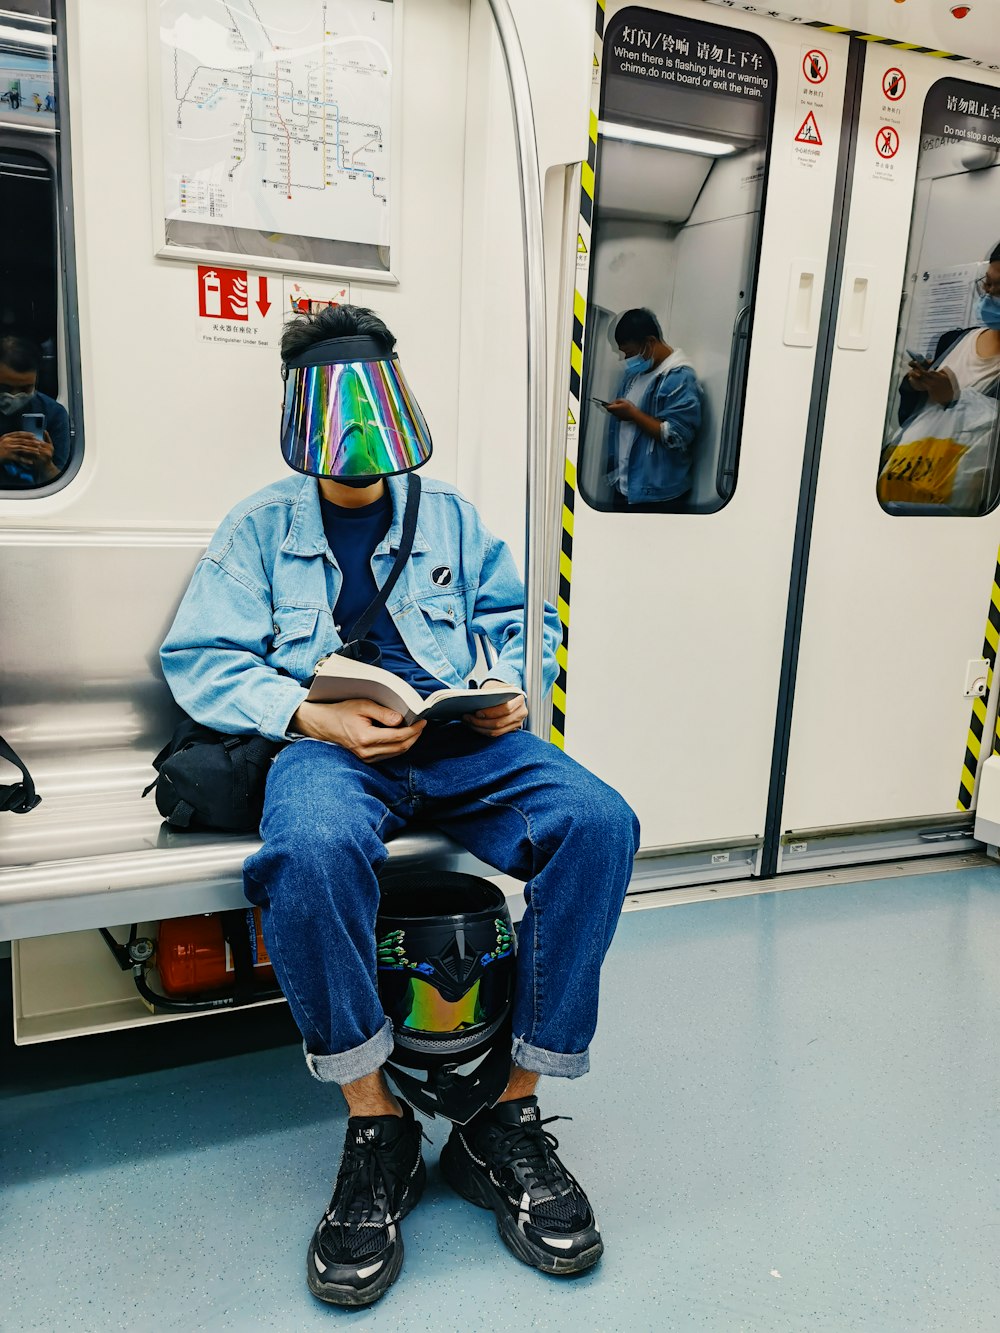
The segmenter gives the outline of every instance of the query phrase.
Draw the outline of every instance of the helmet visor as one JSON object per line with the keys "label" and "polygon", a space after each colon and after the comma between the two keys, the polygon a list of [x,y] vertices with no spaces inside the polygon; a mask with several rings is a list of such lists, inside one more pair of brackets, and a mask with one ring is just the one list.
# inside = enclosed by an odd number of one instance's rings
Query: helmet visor
{"label": "helmet visor", "polygon": [[396,359],[360,360],[287,368],[281,430],[281,450],[288,465],[300,472],[329,479],[389,476],[414,469],[426,462],[432,453],[431,432]]}
{"label": "helmet visor", "polygon": [[487,1020],[487,1015],[480,996],[481,976],[466,994],[454,1002],[449,1001],[430,983],[411,976],[400,1014],[402,1027],[432,1033],[452,1033],[476,1026]]}
{"label": "helmet visor", "polygon": [[509,967],[498,966],[485,969],[465,993],[453,1000],[446,997],[435,983],[408,972],[393,973],[379,969],[379,989],[384,1009],[397,1031],[407,1030],[416,1033],[446,1035],[468,1031],[490,1023],[503,1015],[510,999],[511,975]]}

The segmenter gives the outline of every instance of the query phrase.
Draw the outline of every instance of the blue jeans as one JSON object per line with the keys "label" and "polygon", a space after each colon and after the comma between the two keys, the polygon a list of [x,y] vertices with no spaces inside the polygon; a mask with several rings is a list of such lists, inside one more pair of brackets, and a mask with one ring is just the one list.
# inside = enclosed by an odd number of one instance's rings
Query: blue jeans
{"label": "blue jeans", "polygon": [[574,1078],[589,1070],[588,1046],[596,1028],[600,968],[615,931],[639,839],[637,818],[619,794],[555,747],[523,731],[489,740],[458,723],[428,729],[407,754],[369,766],[338,745],[302,739],[280,751],[269,774],[261,832],[265,845],[244,864],[247,899],[261,907],[264,938],[278,978],[304,1039],[308,1067],[318,1079],[344,1084],[376,1071],[392,1049],[392,1030],[380,1003],[376,982],[375,922],[379,901],[376,873],[387,859],[385,841],[419,814],[495,869],[526,881],[527,908],[520,928],[513,1013],[513,1058],[522,1069]]}

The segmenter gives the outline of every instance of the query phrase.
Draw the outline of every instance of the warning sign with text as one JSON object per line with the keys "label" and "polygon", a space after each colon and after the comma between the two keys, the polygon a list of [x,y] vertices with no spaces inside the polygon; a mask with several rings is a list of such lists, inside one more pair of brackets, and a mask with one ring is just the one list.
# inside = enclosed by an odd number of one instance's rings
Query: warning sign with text
{"label": "warning sign with text", "polygon": [[830,76],[835,67],[831,53],[816,46],[802,47],[800,77],[798,87],[796,118],[792,123],[795,127],[791,142],[792,161],[797,167],[810,170],[820,167],[824,160],[824,142],[832,133],[832,127],[836,122],[831,119],[831,112],[827,105],[827,96],[831,81]]}
{"label": "warning sign with text", "polygon": [[955,79],[944,79],[932,86],[927,95],[921,132],[923,136],[938,137],[946,141],[962,141],[975,143],[994,149],[1000,148],[1000,88],[978,85]]}
{"label": "warning sign with text", "polygon": [[272,347],[280,336],[281,314],[273,299],[273,290],[278,280],[272,276],[213,265],[200,265],[197,269],[197,334],[202,342],[264,348]]}
{"label": "warning sign with text", "polygon": [[[761,103],[771,99],[775,82],[773,59],[767,47],[752,34],[644,9],[631,8],[620,12],[610,23],[605,48],[605,103],[625,114],[642,114],[639,103],[665,86],[694,95],[711,95]],[[646,102],[645,114],[656,113],[653,103]]]}

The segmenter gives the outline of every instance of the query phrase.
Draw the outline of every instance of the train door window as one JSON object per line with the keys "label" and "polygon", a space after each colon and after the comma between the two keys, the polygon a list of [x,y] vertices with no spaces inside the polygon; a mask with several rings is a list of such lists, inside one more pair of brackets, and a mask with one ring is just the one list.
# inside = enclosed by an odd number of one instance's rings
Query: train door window
{"label": "train door window", "polygon": [[66,311],[74,308],[62,281],[64,266],[60,261],[59,220],[62,212],[59,149],[60,110],[56,76],[56,23],[49,0],[29,0],[3,12],[0,28],[0,189],[4,204],[0,214],[0,494],[9,499],[49,487],[68,471],[75,439],[69,408],[75,406],[66,350]]}
{"label": "train door window", "polygon": [[750,33],[633,6],[618,13],[608,24],[603,65],[582,394],[583,403],[579,487],[589,505],[603,511],[712,513],[725,506],[735,489],[776,79],[774,59],[765,43]]}
{"label": "train door window", "polygon": [[935,83],[926,97],[900,321],[877,482],[877,495],[883,510],[895,516],[978,516],[992,511],[1000,501],[998,442],[1000,435],[1000,90],[950,78]]}

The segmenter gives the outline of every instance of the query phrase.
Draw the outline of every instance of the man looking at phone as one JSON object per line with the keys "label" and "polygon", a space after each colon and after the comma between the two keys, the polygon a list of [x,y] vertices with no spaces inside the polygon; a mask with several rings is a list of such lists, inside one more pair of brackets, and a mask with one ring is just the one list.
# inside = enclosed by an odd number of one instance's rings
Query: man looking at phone
{"label": "man looking at phone", "polygon": [[976,296],[973,311],[977,323],[970,328],[961,328],[947,331],[938,339],[932,360],[908,348],[909,370],[900,387],[898,419],[903,426],[929,403],[948,408],[958,401],[964,390],[976,390],[991,399],[1000,399],[1000,246],[991,253],[986,273],[976,283]]}
{"label": "man looking at phone", "polygon": [[615,399],[604,406],[611,417],[607,439],[607,474],[615,508],[683,508],[685,496],[691,487],[693,445],[701,425],[702,409],[701,392],[694,370],[685,354],[664,342],[658,320],[650,309],[638,308],[623,312],[613,332],[624,366]]}
{"label": "man looking at phone", "polygon": [[0,489],[24,489],[40,487],[56,479],[67,466],[70,450],[70,431],[68,414],[62,405],[36,388],[42,361],[41,350],[28,339],[16,334],[0,335]]}

